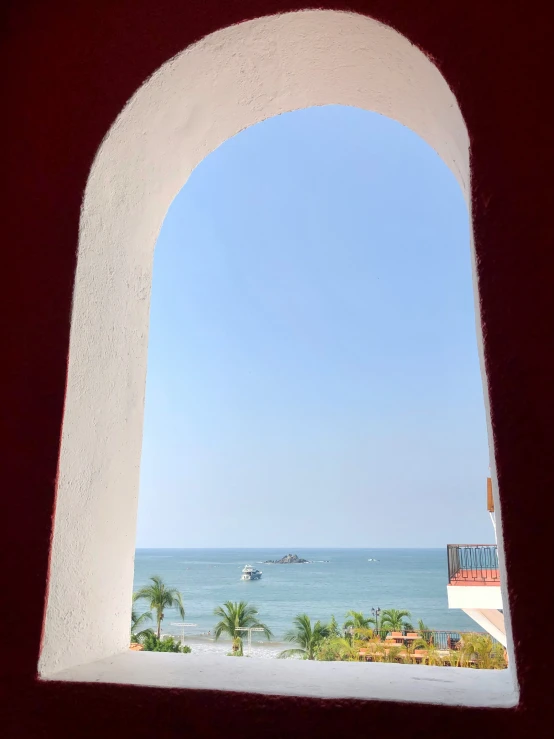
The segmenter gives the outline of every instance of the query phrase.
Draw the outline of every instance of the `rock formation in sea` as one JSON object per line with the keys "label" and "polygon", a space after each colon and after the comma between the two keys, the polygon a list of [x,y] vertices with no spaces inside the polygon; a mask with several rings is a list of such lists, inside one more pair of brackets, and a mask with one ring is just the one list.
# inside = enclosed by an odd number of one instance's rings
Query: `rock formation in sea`
{"label": "rock formation in sea", "polygon": [[266,564],[282,564],[303,563],[309,563],[309,560],[304,559],[299,557],[295,554],[288,554],[278,560],[268,560],[263,563]]}

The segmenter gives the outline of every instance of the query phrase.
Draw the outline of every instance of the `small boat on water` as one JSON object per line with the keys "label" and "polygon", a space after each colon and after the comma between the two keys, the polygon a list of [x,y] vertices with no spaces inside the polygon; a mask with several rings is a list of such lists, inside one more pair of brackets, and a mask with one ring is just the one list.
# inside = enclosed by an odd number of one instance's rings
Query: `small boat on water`
{"label": "small boat on water", "polygon": [[254,580],[259,580],[262,576],[262,572],[251,565],[247,565],[243,568],[242,573],[241,580],[245,581]]}
{"label": "small boat on water", "polygon": [[370,558],[369,557],[368,562],[378,562],[381,560]]}

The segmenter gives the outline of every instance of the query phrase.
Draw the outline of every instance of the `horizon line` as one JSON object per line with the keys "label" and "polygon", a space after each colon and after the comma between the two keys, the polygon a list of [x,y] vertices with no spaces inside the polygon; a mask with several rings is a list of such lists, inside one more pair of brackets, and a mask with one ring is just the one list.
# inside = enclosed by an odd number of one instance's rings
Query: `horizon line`
{"label": "horizon line", "polygon": [[135,546],[135,550],[142,549],[163,549],[167,550],[174,549],[236,549],[240,550],[251,549],[294,549],[298,550],[315,549],[340,550],[378,550],[401,549],[411,550],[414,549],[434,549],[441,550],[448,545],[438,546],[426,546],[398,547],[393,546],[385,547],[343,547],[321,546],[307,546],[299,547],[266,545],[264,546],[198,546],[194,547],[172,546]]}

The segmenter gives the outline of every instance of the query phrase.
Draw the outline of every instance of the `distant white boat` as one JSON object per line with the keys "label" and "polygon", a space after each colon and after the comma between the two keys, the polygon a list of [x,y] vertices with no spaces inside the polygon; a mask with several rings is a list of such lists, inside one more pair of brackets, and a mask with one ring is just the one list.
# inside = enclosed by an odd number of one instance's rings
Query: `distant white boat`
{"label": "distant white boat", "polygon": [[370,558],[369,557],[368,562],[378,562],[381,560]]}
{"label": "distant white boat", "polygon": [[247,565],[243,568],[242,573],[241,580],[246,581],[255,580],[259,580],[262,576],[262,572],[256,568],[251,565]]}

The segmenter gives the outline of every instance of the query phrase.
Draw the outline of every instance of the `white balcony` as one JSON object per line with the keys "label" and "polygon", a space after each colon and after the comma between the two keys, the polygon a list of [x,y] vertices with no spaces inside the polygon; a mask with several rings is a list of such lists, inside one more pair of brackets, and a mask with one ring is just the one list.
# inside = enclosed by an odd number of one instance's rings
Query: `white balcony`
{"label": "white balcony", "polygon": [[448,576],[447,595],[449,608],[458,608],[462,610],[496,639],[506,646],[506,639],[497,550],[496,545],[448,545]]}
{"label": "white balcony", "polygon": [[484,586],[471,586],[447,585],[448,608],[471,609],[497,609],[502,610],[503,606],[501,594],[500,583]]}

